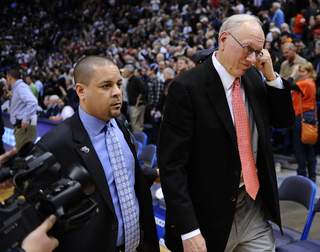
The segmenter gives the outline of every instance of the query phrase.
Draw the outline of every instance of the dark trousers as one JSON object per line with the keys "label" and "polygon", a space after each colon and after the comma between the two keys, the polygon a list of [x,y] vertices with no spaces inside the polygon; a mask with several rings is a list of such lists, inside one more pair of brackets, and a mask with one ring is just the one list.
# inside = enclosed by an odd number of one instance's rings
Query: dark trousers
{"label": "dark trousers", "polygon": [[[293,145],[295,152],[297,160],[298,165],[297,174],[300,175],[307,177],[306,169],[307,167],[308,173],[308,177],[311,178],[316,178],[316,174],[315,170],[316,166],[316,157],[314,147],[311,145],[306,144],[302,143],[301,138],[301,114],[299,114],[295,119],[293,127]],[[315,116],[314,111],[307,111],[303,113],[305,121],[306,122],[312,124],[316,123],[315,122]]]}

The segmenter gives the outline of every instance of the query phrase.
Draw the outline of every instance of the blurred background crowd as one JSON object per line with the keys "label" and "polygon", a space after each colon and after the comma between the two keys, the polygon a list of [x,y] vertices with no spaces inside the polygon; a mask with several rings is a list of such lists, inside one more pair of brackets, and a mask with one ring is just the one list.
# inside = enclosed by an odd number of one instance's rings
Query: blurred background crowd
{"label": "blurred background crowd", "polygon": [[[0,23],[0,80],[4,91],[2,103],[10,98],[10,91],[6,86],[5,73],[11,68],[17,68],[21,70],[23,80],[30,86],[39,102],[39,116],[55,119],[56,113],[47,113],[49,108],[56,106],[60,97],[60,104],[68,105],[73,109],[77,108],[78,102],[74,89],[73,69],[78,60],[88,55],[103,55],[113,60],[118,66],[124,76],[123,95],[124,104],[123,111],[129,118],[129,108],[136,104],[130,104],[131,93],[127,94],[126,81],[130,83],[130,73],[140,78],[147,87],[140,102],[146,105],[146,112],[144,116],[144,123],[151,123],[156,113],[160,116],[170,81],[175,76],[195,66],[199,61],[199,57],[191,57],[199,50],[217,48],[218,32],[223,21],[231,15],[246,13],[258,16],[261,21],[266,38],[265,46],[271,53],[275,68],[280,74],[282,63],[293,56],[282,47],[289,42],[294,44],[294,53],[313,63],[315,70],[319,73],[320,59],[320,41],[318,50],[316,41],[320,40],[320,23],[319,4],[317,0],[284,0],[280,1],[262,0],[155,0],[148,1],[136,0],[127,1],[123,0],[102,1],[98,0],[69,0],[47,1],[34,0],[24,1],[2,1]],[[128,64],[134,66],[126,73],[125,68]],[[9,111],[10,103],[1,108]],[[155,103],[149,105],[149,98]],[[61,117],[56,120],[66,119]]]}

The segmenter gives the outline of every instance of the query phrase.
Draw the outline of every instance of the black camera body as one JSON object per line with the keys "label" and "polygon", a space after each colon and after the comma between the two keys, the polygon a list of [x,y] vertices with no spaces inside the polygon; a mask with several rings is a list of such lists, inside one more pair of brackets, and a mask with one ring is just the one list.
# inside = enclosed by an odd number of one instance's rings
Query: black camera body
{"label": "black camera body", "polygon": [[12,177],[15,188],[15,193],[9,198],[3,202],[0,202],[0,251],[4,251],[9,250],[21,245],[23,239],[38,226],[51,214],[56,215],[59,227],[67,230],[79,227],[85,225],[98,214],[98,206],[91,195],[94,191],[95,187],[93,182],[88,172],[81,166],[77,164],[73,164],[67,167],[65,174],[61,178],[59,174],[60,166],[53,155],[49,152],[44,152],[37,147],[32,143],[28,143],[14,156],[7,162],[2,165],[0,172],[0,183]]}

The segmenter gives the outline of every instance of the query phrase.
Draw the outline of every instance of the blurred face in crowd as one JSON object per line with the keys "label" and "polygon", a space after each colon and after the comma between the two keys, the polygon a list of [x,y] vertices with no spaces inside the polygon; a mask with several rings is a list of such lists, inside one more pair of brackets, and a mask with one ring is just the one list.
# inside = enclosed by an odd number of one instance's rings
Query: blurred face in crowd
{"label": "blurred face in crowd", "polygon": [[64,101],[61,99],[60,100],[59,98],[58,103],[59,108],[63,108],[65,105]]}
{"label": "blurred face in crowd", "polygon": [[304,80],[310,77],[311,76],[311,72],[308,72],[305,68],[301,67],[299,68],[300,78],[302,80]]}
{"label": "blurred face in crowd", "polygon": [[284,46],[283,49],[283,54],[286,59],[291,63],[294,61],[296,53],[295,50],[289,48],[291,47],[288,46]]}
{"label": "blurred face in crowd", "polygon": [[180,59],[178,59],[177,65],[179,73],[180,71],[184,71],[188,69],[188,64],[184,61],[186,60]]}
{"label": "blurred face in crowd", "polygon": [[93,65],[94,72],[93,77],[87,85],[80,83],[76,83],[76,90],[80,100],[80,105],[83,110],[87,113],[99,119],[107,122],[111,119],[119,116],[122,103],[122,80],[119,69],[116,65]]}
{"label": "blurred face in crowd", "polygon": [[160,61],[158,65],[159,67],[159,71],[162,72],[164,71],[165,67],[165,62],[164,61]]}
{"label": "blurred face in crowd", "polygon": [[32,82],[31,78],[28,76],[27,76],[25,80],[28,85]]}
{"label": "blurred face in crowd", "polygon": [[302,47],[302,43],[300,40],[299,42],[295,42],[296,52],[297,53],[299,54],[301,51]]}

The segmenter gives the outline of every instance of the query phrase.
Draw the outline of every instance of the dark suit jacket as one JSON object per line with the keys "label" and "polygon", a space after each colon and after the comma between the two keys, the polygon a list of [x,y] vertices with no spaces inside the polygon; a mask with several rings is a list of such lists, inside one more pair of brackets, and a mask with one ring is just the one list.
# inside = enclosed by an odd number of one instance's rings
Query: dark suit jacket
{"label": "dark suit jacket", "polygon": [[[81,121],[77,112],[72,117],[64,121],[44,135],[37,144],[41,149],[50,151],[61,165],[61,174],[72,163],[77,163],[86,168],[94,180],[96,187],[93,196],[99,207],[99,214],[85,226],[69,231],[64,231],[56,225],[51,234],[58,239],[60,244],[56,251],[63,251],[67,252],[74,251],[109,251],[116,251],[117,231],[118,223],[106,178],[101,164],[87,133]],[[134,146],[131,142],[129,134],[124,125],[123,120],[115,118],[124,135],[135,157],[135,189],[138,199],[140,207],[140,225],[142,229],[141,234],[143,240],[140,244],[143,251],[159,251],[159,246],[153,211],[151,194],[147,183],[143,175],[137,159]],[[87,153],[79,150],[85,146],[91,150]],[[150,185],[154,181],[148,181]]]}
{"label": "dark suit jacket", "polygon": [[52,116],[56,116],[59,112],[59,107],[57,103],[54,107],[50,107],[46,113],[45,116],[46,118],[50,118]]}
{"label": "dark suit jacket", "polygon": [[[171,84],[169,91],[159,138],[158,159],[160,170],[162,188],[164,193],[167,208],[166,231],[166,245],[173,251],[182,251],[181,235],[199,228],[206,241],[208,251],[224,251],[231,228],[236,206],[241,169],[241,165],[237,143],[236,133],[226,98],[224,88],[210,58],[200,65],[184,73]],[[258,132],[258,145],[257,166],[260,185],[259,193],[262,198],[268,219],[281,226],[276,177],[274,166],[274,162],[269,133],[271,125],[278,128],[290,127],[294,120],[294,113],[289,89],[277,89],[264,84],[259,73],[255,67],[250,67],[241,78],[247,98],[252,109]],[[286,87],[287,82],[283,80]]]}

